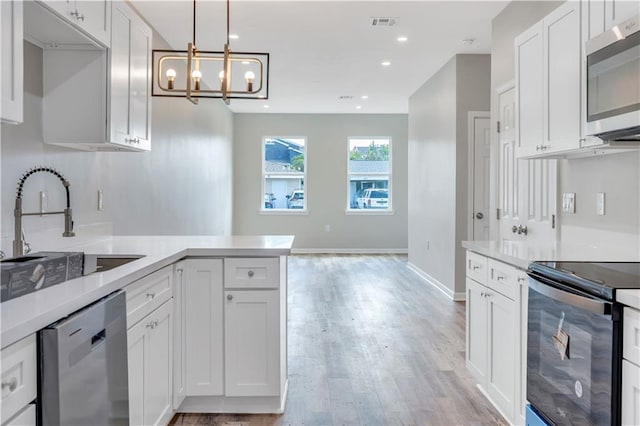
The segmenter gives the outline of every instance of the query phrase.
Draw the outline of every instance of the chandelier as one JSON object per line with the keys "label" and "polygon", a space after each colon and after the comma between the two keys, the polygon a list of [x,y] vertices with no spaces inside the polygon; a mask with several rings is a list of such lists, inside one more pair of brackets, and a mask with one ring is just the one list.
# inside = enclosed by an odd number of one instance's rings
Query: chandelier
{"label": "chandelier", "polygon": [[233,99],[268,99],[269,53],[231,51],[229,32],[229,0],[226,0],[226,41],[223,51],[203,51],[196,48],[196,0],[193,0],[193,30],[192,41],[188,43],[187,50],[152,50],[153,75],[152,96],[185,97],[196,105],[199,98],[222,98],[227,105]]}

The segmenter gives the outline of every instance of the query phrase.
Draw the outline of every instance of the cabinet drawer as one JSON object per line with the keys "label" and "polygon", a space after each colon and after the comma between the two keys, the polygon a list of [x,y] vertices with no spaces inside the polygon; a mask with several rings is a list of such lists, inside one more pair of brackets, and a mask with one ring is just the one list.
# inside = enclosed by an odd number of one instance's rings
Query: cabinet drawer
{"label": "cabinet drawer", "polygon": [[225,288],[279,288],[279,258],[226,258],[224,261],[224,284]]}
{"label": "cabinet drawer", "polygon": [[127,313],[127,327],[130,328],[143,318],[172,297],[173,273],[172,266],[167,266],[131,284],[125,288],[126,293]]}
{"label": "cabinet drawer", "polygon": [[36,335],[32,334],[26,338],[2,350],[0,355],[1,361],[1,422],[4,423],[36,398],[36,379],[37,373],[36,358]]}
{"label": "cabinet drawer", "polygon": [[515,300],[519,284],[517,280],[519,271],[515,267],[492,259],[488,259],[488,263],[487,286],[496,291],[513,300]]}
{"label": "cabinet drawer", "polygon": [[640,366],[640,311],[625,307],[623,312],[623,357],[639,366]]}
{"label": "cabinet drawer", "polygon": [[466,268],[466,275],[471,278],[482,284],[486,284],[487,276],[487,258],[481,255],[479,255],[473,252],[467,251]]}
{"label": "cabinet drawer", "polygon": [[2,426],[36,426],[36,408],[35,404],[29,404],[22,412]]}

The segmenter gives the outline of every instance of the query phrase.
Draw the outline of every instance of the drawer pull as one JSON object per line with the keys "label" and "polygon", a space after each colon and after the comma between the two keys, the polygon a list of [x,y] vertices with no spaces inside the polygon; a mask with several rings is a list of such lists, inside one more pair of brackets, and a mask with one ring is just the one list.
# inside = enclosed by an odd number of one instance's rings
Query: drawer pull
{"label": "drawer pull", "polygon": [[227,296],[227,300],[231,301],[232,299],[233,301],[233,296],[232,294],[228,294]]}
{"label": "drawer pull", "polygon": [[146,296],[148,298],[154,299],[155,297],[155,293],[147,293]]}
{"label": "drawer pull", "polygon": [[477,270],[481,268],[477,265],[473,265],[472,268],[475,272]]}
{"label": "drawer pull", "polygon": [[2,382],[1,387],[3,389],[7,388],[8,387],[10,392],[12,392],[16,390],[18,383],[17,379],[16,377],[12,377],[8,382]]}
{"label": "drawer pull", "polygon": [[518,277],[517,280],[519,282],[525,282],[526,280],[526,278],[524,277]]}
{"label": "drawer pull", "polygon": [[254,271],[253,270],[249,270],[248,273],[248,275],[251,279],[254,275]]}
{"label": "drawer pull", "polygon": [[498,275],[497,278],[498,281],[500,281],[504,280],[505,277],[503,276]]}
{"label": "drawer pull", "polygon": [[149,328],[153,329],[157,327],[158,323],[157,319],[152,321],[151,321],[145,326],[148,328]]}

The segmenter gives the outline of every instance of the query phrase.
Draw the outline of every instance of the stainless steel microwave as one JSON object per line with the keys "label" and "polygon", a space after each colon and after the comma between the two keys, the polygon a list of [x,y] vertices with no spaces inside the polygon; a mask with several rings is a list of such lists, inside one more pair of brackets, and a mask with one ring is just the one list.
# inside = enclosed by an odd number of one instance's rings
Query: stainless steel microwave
{"label": "stainless steel microwave", "polygon": [[605,141],[640,141],[640,16],[635,16],[615,26],[610,30],[586,42],[585,46],[586,60],[586,108],[585,135],[596,136]]}

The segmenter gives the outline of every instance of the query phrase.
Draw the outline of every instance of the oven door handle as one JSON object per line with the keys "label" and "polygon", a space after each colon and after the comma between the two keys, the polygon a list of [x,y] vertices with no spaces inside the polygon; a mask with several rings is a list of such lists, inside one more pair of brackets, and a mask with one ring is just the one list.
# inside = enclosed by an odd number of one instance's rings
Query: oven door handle
{"label": "oven door handle", "polygon": [[537,292],[553,299],[596,314],[605,315],[609,316],[612,312],[612,304],[608,302],[590,298],[559,289],[547,284],[545,284],[532,277],[529,281],[529,287],[533,290]]}

